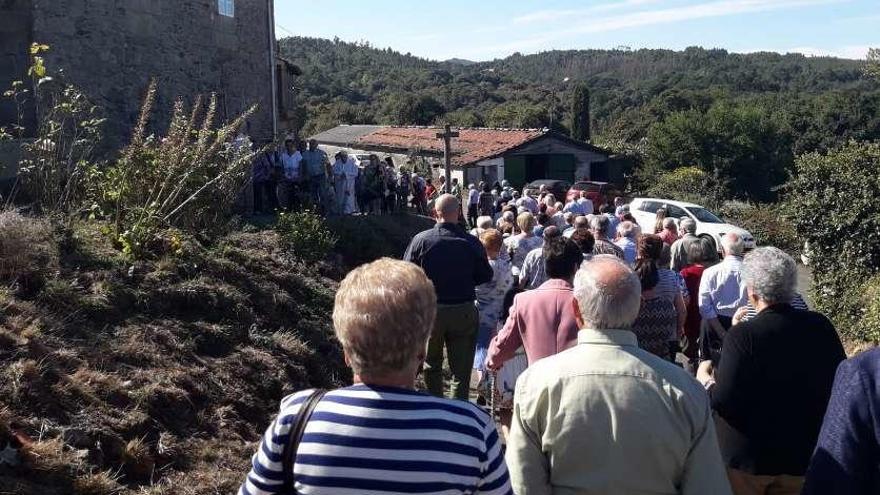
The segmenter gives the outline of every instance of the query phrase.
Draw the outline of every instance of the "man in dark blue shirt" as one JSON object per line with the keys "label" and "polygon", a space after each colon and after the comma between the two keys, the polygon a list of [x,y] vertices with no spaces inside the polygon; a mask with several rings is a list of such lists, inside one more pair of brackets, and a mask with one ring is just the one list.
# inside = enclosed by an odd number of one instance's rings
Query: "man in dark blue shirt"
{"label": "man in dark blue shirt", "polygon": [[803,495],[864,495],[880,493],[880,349],[875,349],[843,362],[838,368],[829,405],[826,413],[816,449],[808,470]]}
{"label": "man in dark blue shirt", "polygon": [[459,224],[460,206],[457,198],[446,193],[435,201],[434,212],[438,224],[433,228],[414,236],[403,258],[421,267],[434,285],[437,296],[437,318],[428,345],[425,368],[425,380],[429,393],[442,398],[444,391],[442,374],[443,350],[445,345],[450,368],[453,376],[452,384],[455,398],[467,401],[469,397],[470,377],[478,329],[479,315],[475,305],[475,287],[491,281],[493,272],[484,249],[478,239],[470,234]]}

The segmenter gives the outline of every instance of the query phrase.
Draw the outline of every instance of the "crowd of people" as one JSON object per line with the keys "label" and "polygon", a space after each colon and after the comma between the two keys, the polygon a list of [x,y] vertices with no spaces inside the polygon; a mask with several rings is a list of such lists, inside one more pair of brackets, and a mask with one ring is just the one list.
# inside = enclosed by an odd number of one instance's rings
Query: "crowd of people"
{"label": "crowd of people", "polygon": [[[444,189],[445,183],[442,177],[435,184],[431,177],[425,177],[397,165],[390,155],[380,160],[379,155],[371,154],[358,158],[340,150],[331,160],[314,139],[308,142],[287,139],[281,150],[269,148],[256,156],[252,167],[253,207],[254,214],[270,214],[280,211],[307,209],[326,215],[387,214],[412,210],[426,216],[430,204]],[[454,194],[461,195],[458,179],[453,179],[451,189]]]}
{"label": "crowd of people", "polygon": [[[622,198],[598,206],[583,195],[565,204],[543,189],[534,197],[503,184],[470,185],[458,195],[441,194],[432,205],[436,226],[414,237],[402,260],[383,259],[350,272],[337,291],[333,325],[354,376],[354,385],[329,392],[307,390],[283,399],[280,412],[266,432],[240,494],[454,493],[507,494],[863,494],[880,492],[880,350],[848,360],[832,322],[808,308],[797,292],[796,261],[776,247],[761,247],[747,253],[737,234],[726,234],[719,244],[698,236],[693,220],[668,218],[662,209],[654,225],[638,225]],[[443,365],[448,364],[451,380],[444,380]],[[421,375],[426,393],[416,390]]]}

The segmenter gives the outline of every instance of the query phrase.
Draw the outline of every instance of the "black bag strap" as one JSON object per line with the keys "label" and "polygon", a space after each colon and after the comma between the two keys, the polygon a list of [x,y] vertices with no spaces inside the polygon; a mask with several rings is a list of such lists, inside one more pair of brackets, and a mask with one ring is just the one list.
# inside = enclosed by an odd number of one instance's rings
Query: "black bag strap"
{"label": "black bag strap", "polygon": [[327,391],[322,389],[316,389],[301,407],[295,422],[291,427],[288,437],[288,441],[282,455],[282,466],[284,477],[284,487],[285,493],[292,495],[296,494],[293,469],[298,448],[303,436],[306,427],[316,407]]}

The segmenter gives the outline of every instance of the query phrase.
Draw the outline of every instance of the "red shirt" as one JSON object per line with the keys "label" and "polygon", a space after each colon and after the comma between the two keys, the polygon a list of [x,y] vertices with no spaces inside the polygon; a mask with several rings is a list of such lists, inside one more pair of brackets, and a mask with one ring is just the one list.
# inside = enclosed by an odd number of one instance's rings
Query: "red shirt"
{"label": "red shirt", "polygon": [[700,283],[705,267],[697,264],[691,264],[682,269],[680,273],[684,280],[690,295],[685,326],[685,334],[687,338],[687,345],[683,353],[690,358],[697,358],[697,351],[696,342],[700,332],[701,316],[699,310],[699,289]]}
{"label": "red shirt", "polygon": [[667,229],[663,229],[658,235],[664,243],[671,246],[675,241],[679,239],[678,235],[672,231]]}

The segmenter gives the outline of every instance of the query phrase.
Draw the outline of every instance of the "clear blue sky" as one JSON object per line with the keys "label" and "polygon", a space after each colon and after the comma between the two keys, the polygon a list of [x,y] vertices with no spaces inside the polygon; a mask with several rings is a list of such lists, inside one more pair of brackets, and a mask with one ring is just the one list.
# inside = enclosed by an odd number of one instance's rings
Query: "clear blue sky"
{"label": "clear blue sky", "polygon": [[456,57],[480,61],[506,56],[518,51],[525,54],[554,49],[612,48],[619,46],[682,49],[689,46],[726,49],[737,52],[772,51],[863,58],[869,46],[880,47],[880,0],[484,0],[275,0],[278,37],[294,35],[327,38],[337,37],[347,41],[369,41],[372,45],[439,60]]}

